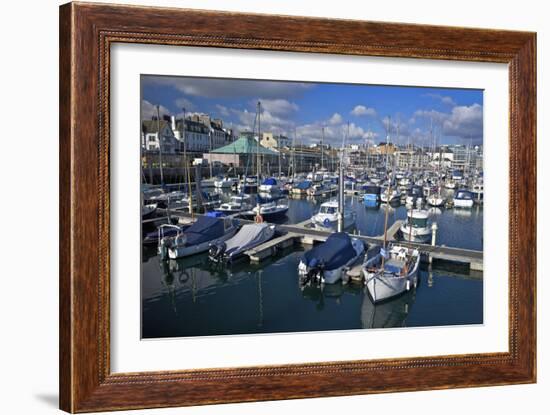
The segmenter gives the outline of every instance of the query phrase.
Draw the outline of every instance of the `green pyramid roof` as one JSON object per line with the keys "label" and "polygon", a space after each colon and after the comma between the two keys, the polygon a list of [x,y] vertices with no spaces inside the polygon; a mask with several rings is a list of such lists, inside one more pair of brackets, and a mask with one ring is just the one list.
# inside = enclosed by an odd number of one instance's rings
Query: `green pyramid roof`
{"label": "green pyramid roof", "polygon": [[222,147],[216,149],[211,151],[211,153],[234,154],[255,154],[259,151],[260,154],[277,156],[278,153],[260,145],[258,150],[258,143],[255,139],[248,137],[241,137],[232,143]]}

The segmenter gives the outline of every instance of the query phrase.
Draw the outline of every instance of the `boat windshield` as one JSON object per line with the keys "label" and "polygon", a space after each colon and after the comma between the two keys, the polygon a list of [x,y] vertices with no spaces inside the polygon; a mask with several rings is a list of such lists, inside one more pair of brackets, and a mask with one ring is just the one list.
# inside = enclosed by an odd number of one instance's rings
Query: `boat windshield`
{"label": "boat windshield", "polygon": [[325,214],[334,214],[337,212],[337,208],[336,207],[328,206],[321,206],[320,211],[320,213]]}
{"label": "boat windshield", "polygon": [[414,218],[408,217],[408,225],[412,225],[413,228],[425,228],[427,225],[427,218]]}

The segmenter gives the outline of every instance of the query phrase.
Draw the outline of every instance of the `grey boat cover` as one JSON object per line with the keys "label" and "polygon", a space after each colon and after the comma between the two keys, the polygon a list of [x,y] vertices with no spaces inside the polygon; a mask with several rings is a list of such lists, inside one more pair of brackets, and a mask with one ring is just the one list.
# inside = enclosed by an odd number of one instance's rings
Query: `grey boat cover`
{"label": "grey boat cover", "polygon": [[270,239],[274,233],[274,229],[271,225],[264,223],[259,224],[245,224],[237,234],[225,242],[225,253],[230,257],[234,256],[238,254],[254,247]]}

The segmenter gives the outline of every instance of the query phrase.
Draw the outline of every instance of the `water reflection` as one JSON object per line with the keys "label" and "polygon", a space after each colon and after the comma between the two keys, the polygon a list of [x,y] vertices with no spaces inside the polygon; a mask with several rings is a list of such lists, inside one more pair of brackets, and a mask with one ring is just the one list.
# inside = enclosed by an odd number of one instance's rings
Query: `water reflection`
{"label": "water reflection", "polygon": [[[205,253],[177,260],[159,261],[155,247],[144,247],[142,251],[142,336],[146,338],[316,331],[370,328],[411,327],[483,323],[483,281],[481,272],[474,272],[461,265],[437,265],[435,261],[433,268],[422,267],[419,274],[422,282],[417,289],[381,304],[374,305],[362,285],[342,284],[300,287],[296,270],[302,252],[288,250],[257,265],[251,264],[246,259],[226,267],[212,264]],[[476,207],[470,211],[455,209],[432,209],[431,213],[439,228],[438,243],[473,249],[481,249],[483,209]],[[379,235],[383,232],[385,212],[388,208],[390,226],[395,220],[406,218],[405,206],[391,206],[384,204],[365,206],[361,199],[347,197],[346,201],[357,214],[357,229],[361,234]],[[291,200],[287,222],[297,223],[310,218],[319,209],[320,203],[304,198]]]}
{"label": "water reflection", "polygon": [[416,288],[397,297],[381,303],[374,304],[367,293],[363,296],[363,301],[361,309],[361,316],[362,328],[368,329],[373,328],[386,328],[405,327],[407,317],[415,300]]}

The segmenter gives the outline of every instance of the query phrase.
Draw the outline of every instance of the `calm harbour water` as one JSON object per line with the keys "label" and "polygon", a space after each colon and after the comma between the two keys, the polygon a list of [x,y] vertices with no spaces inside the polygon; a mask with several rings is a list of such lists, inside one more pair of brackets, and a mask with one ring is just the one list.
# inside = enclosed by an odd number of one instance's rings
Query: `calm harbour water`
{"label": "calm harbour water", "polygon": [[[142,338],[148,338],[312,331],[347,329],[483,324],[483,274],[457,265],[434,266],[432,270],[422,266],[419,274],[420,282],[418,288],[390,301],[374,306],[362,285],[326,284],[323,289],[316,287],[300,288],[296,270],[302,251],[290,250],[255,266],[244,260],[229,266],[221,267],[210,264],[206,254],[170,261],[159,261],[154,248],[144,248],[142,262]],[[476,205],[471,211],[448,209],[433,212],[432,217],[439,227],[437,243],[457,247],[482,250],[483,208]],[[357,214],[357,231],[365,235],[379,235],[383,233],[385,211],[383,207],[378,209],[366,208],[360,199],[347,197],[346,202]],[[308,199],[290,200],[290,208],[286,222],[297,223],[309,218],[318,210],[323,199],[316,202]],[[406,216],[406,207],[401,206],[389,211],[389,224]]]}

